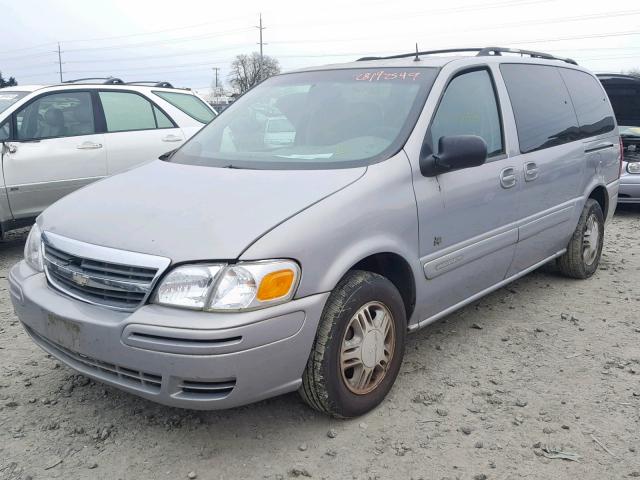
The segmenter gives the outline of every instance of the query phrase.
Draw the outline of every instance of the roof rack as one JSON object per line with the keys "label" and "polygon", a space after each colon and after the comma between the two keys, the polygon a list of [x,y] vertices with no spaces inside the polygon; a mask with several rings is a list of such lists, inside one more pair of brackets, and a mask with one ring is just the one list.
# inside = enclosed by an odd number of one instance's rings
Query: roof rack
{"label": "roof rack", "polygon": [[125,82],[125,85],[149,85],[154,87],[163,88],[175,88],[171,83],[164,81],[133,81],[131,82]]}
{"label": "roof rack", "polygon": [[111,85],[120,85],[125,83],[121,79],[114,77],[89,77],[83,78],[63,81],[62,83],[66,84],[71,83],[89,83]]}
{"label": "roof rack", "polygon": [[640,81],[640,75],[629,74],[607,73],[599,73],[595,75],[600,78],[613,78]]}
{"label": "roof rack", "polygon": [[478,52],[477,56],[493,56],[491,55],[499,56],[503,53],[511,53],[530,56],[532,58],[537,58],[551,60],[557,60],[576,65],[578,65],[576,61],[570,58],[557,57],[553,55],[541,52],[509,48],[495,47],[486,47]]}
{"label": "roof rack", "polygon": [[510,53],[529,56],[532,58],[537,58],[551,60],[557,60],[576,65],[578,64],[575,60],[568,58],[561,58],[545,53],[533,51],[508,48],[498,47],[485,47],[483,48],[459,48],[424,51],[417,51],[409,53],[380,57],[371,56],[358,59],[358,61],[393,59],[413,57],[417,57],[424,55],[428,55],[449,53],[472,52],[477,52],[476,56],[500,56],[504,53]]}

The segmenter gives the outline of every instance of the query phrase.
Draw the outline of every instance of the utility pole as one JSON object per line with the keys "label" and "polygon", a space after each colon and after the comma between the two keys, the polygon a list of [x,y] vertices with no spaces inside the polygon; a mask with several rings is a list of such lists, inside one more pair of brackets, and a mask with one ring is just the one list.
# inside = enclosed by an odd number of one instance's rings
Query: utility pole
{"label": "utility pole", "polygon": [[260,59],[262,63],[263,55],[263,47],[264,43],[263,42],[263,30],[267,27],[263,27],[261,12],[259,15],[259,26],[255,27],[259,29],[259,35],[260,55]]}
{"label": "utility pole", "polygon": [[63,82],[62,71],[61,49],[60,44],[58,41],[58,46],[57,50],[59,63],[59,75],[60,81],[61,83]]}
{"label": "utility pole", "polygon": [[262,80],[263,57],[263,47],[265,44],[263,41],[263,30],[267,27],[263,27],[261,12],[259,15],[259,24],[256,28],[260,29],[259,30],[259,38],[260,54],[259,67],[258,72],[259,80]]}
{"label": "utility pole", "polygon": [[212,71],[213,69],[215,72],[215,85],[216,91],[218,88],[218,71],[220,70],[219,67],[212,67]]}

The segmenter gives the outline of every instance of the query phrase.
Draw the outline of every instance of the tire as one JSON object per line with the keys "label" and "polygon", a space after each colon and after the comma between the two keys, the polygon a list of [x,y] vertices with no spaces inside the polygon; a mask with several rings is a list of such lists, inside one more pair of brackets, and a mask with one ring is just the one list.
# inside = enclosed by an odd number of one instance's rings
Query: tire
{"label": "tire", "polygon": [[[603,245],[604,233],[604,216],[601,208],[598,202],[592,199],[588,199],[583,209],[577,226],[567,247],[567,252],[557,259],[557,267],[560,273],[572,278],[581,279],[585,279],[591,277],[597,270],[601,255]],[[593,246],[593,237],[595,232],[597,232],[597,240]],[[596,222],[593,225],[589,222]]]}
{"label": "tire", "polygon": [[[363,271],[350,271],[332,291],[325,306],[299,392],[305,402],[318,411],[340,418],[356,417],[371,410],[380,404],[390,390],[398,374],[404,353],[407,326],[405,308],[399,292],[387,278],[374,273]],[[357,352],[365,352],[360,355],[360,363],[349,355],[358,356]],[[368,333],[361,327],[364,321],[369,327]],[[361,348],[347,348],[360,342]],[[377,327],[383,324],[389,325],[388,329]],[[385,321],[386,315],[391,315],[389,321]],[[351,364],[355,366],[342,368]],[[380,357],[387,357],[386,361]]]}

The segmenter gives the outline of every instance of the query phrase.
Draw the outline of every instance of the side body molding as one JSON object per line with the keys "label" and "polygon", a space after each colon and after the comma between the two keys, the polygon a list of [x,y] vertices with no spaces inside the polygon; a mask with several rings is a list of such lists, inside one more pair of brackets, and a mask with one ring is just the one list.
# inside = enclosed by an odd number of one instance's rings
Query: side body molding
{"label": "side body molding", "polygon": [[448,272],[514,244],[518,242],[518,229],[513,225],[507,227],[498,233],[492,232],[488,235],[477,237],[466,242],[452,246],[442,251],[437,252],[423,259],[424,273],[427,279],[433,279],[440,275]]}

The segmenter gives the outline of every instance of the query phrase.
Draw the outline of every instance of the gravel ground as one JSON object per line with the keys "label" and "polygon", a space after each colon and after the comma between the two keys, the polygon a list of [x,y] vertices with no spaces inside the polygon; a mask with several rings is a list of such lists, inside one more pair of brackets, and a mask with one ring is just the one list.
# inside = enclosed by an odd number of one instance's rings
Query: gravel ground
{"label": "gravel ground", "polygon": [[410,337],[403,368],[392,392],[380,408],[361,418],[348,421],[333,420],[311,411],[293,394],[225,412],[195,412],[166,408],[87,380],[46,355],[27,338],[12,310],[7,287],[7,271],[21,256],[26,232],[17,232],[0,243],[0,479],[219,479],[257,478],[452,479],[618,479],[640,477],[640,320],[638,316],[640,273],[640,208],[627,208],[618,212],[608,230],[601,269],[588,281],[567,280],[551,273],[535,272]]}

